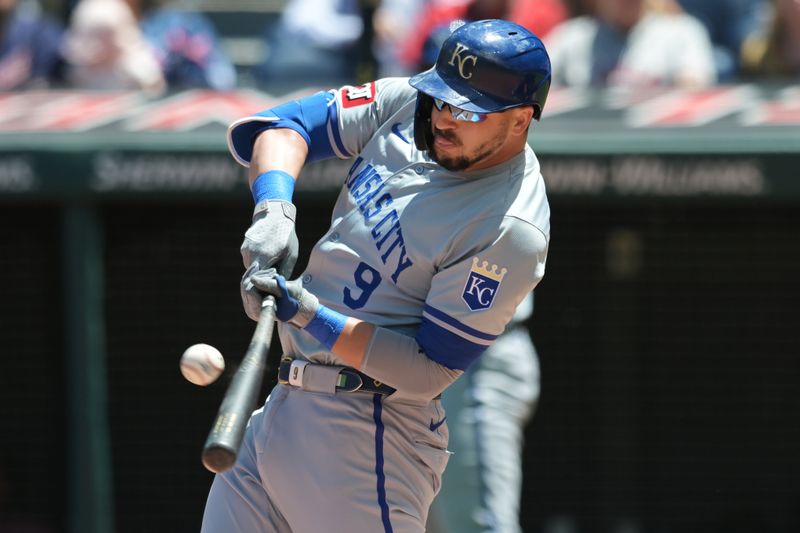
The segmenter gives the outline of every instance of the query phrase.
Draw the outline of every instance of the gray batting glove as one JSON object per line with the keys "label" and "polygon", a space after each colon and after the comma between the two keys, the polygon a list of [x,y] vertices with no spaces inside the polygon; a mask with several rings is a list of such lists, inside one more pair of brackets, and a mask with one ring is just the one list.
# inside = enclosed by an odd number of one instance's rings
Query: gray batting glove
{"label": "gray batting glove", "polygon": [[298,256],[299,245],[295,230],[296,207],[291,203],[278,200],[266,200],[256,205],[252,224],[245,234],[243,242],[240,249],[244,265],[247,270],[241,284],[242,297],[246,314],[255,321],[260,314],[263,294],[245,282],[246,278],[255,272],[277,266],[280,273],[286,276],[290,276]]}
{"label": "gray batting glove", "polygon": [[[295,231],[296,208],[294,204],[280,200],[265,200],[255,206],[251,227],[246,232],[240,249],[245,268],[249,268],[256,260],[264,268],[279,266],[280,271],[284,276],[289,276],[298,256],[298,243]],[[286,268],[287,264],[291,264],[291,268]]]}
{"label": "gray batting glove", "polygon": [[273,268],[254,271],[243,279],[243,283],[248,283],[251,287],[268,294],[273,295],[276,299],[276,317],[283,322],[287,322],[302,329],[313,319],[320,307],[317,297],[303,288],[302,283],[300,279],[288,281]]}

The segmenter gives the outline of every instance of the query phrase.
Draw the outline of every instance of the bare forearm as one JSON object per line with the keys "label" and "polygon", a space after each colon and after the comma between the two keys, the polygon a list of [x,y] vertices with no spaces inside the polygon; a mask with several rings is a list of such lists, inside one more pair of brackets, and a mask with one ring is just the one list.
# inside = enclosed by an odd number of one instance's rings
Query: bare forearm
{"label": "bare forearm", "polygon": [[348,317],[341,334],[332,348],[332,352],[349,366],[356,368],[360,368],[376,327],[372,324],[352,317]]}
{"label": "bare forearm", "polygon": [[257,176],[271,170],[279,170],[287,173],[296,178],[299,174],[305,162],[308,152],[308,146],[301,136],[296,132],[290,129],[269,129],[259,134],[254,143],[252,157],[250,163],[248,176],[251,187]]}

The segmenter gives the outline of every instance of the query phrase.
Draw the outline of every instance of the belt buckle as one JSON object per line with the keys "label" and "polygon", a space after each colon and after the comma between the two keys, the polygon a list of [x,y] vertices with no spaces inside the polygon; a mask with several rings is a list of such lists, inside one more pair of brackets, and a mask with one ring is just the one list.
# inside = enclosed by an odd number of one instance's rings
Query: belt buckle
{"label": "belt buckle", "polygon": [[[359,391],[363,386],[363,380],[361,376],[354,372],[348,371],[347,369],[343,369],[338,376],[336,388],[340,391],[349,393]],[[355,379],[356,383],[349,383],[349,378]]]}

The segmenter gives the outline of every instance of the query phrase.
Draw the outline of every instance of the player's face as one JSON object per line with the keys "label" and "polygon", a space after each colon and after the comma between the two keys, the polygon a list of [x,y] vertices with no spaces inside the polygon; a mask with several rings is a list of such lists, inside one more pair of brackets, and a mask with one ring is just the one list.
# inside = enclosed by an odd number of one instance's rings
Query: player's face
{"label": "player's face", "polygon": [[522,108],[514,108],[509,110],[483,115],[481,121],[456,120],[449,106],[445,105],[441,110],[434,105],[431,116],[433,143],[429,150],[431,158],[449,171],[478,170],[493,166],[511,158],[521,150],[525,140],[519,136],[526,133],[532,111]]}

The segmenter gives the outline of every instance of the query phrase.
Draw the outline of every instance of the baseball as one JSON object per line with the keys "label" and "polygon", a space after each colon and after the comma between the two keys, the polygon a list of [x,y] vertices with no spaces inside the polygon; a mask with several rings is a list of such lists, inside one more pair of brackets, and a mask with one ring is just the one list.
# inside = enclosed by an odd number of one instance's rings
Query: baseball
{"label": "baseball", "polygon": [[206,386],[214,382],[223,373],[225,366],[225,362],[221,353],[215,347],[201,343],[190,346],[183,354],[180,361],[180,371],[185,378],[192,383],[201,386]]}

